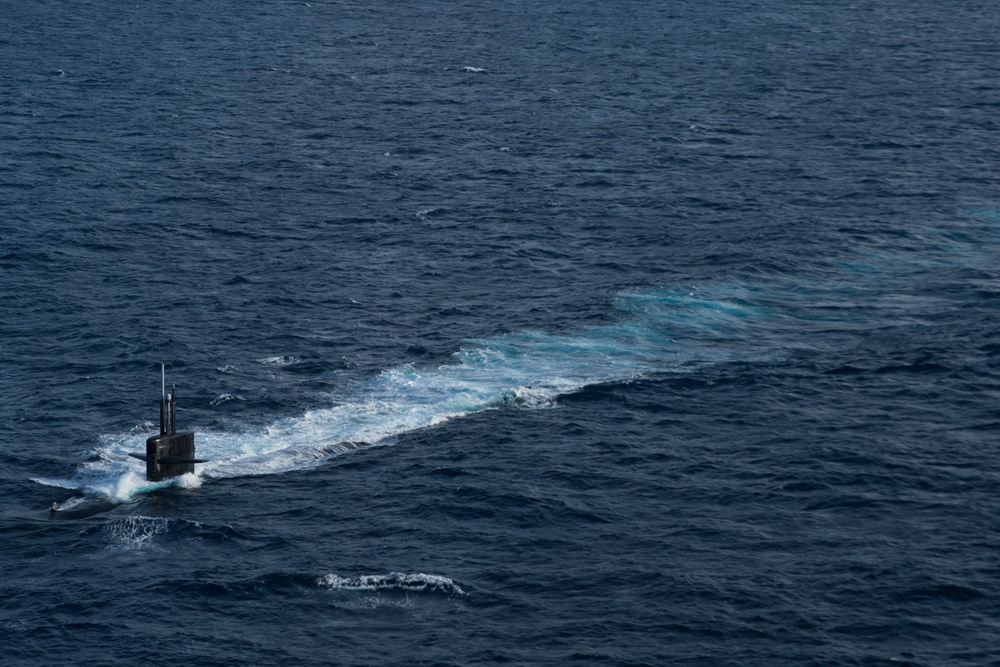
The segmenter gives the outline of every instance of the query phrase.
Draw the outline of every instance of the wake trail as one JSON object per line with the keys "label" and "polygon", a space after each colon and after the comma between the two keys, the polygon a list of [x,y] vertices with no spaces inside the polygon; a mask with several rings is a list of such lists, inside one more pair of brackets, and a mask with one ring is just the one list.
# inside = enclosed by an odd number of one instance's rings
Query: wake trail
{"label": "wake trail", "polygon": [[[243,432],[197,432],[198,456],[210,461],[199,466],[201,478],[226,478],[279,473],[315,467],[340,454],[387,443],[392,437],[488,409],[546,407],[556,398],[594,384],[628,381],[654,373],[681,372],[698,363],[716,363],[734,357],[724,343],[740,339],[739,330],[759,314],[735,292],[711,296],[674,288],[663,292],[624,294],[616,303],[625,315],[617,324],[587,329],[578,334],[561,336],[529,331],[474,342],[454,354],[451,363],[428,368],[406,365],[390,369],[346,392],[333,406],[278,420],[260,430]],[[137,494],[172,487],[190,487],[199,483],[193,474],[153,483],[145,480],[143,463],[127,457],[128,452],[143,451],[150,432],[134,432],[103,436],[95,452],[97,460],[84,463],[71,479],[35,478],[36,482],[124,502]]]}
{"label": "wake trail", "polygon": [[143,464],[126,456],[128,452],[143,451],[148,432],[102,436],[95,461],[84,463],[70,479],[35,478],[38,482],[120,502],[160,488],[197,486],[203,478],[215,479],[280,473],[316,467],[348,451],[388,444],[393,437],[489,409],[546,407],[559,397],[596,384],[624,382],[660,374],[689,372],[700,367],[733,361],[777,360],[793,351],[843,346],[848,339],[882,327],[923,326],[956,305],[935,282],[955,268],[976,269],[975,281],[996,283],[999,211],[995,209],[968,209],[950,226],[926,231],[923,252],[871,253],[867,259],[819,267],[811,277],[777,276],[754,283],[739,281],[620,294],[614,305],[620,311],[616,322],[563,336],[527,331],[476,341],[454,353],[450,363],[434,367],[398,366],[348,390],[329,407],[278,420],[262,429],[239,432],[197,432],[198,457],[210,459],[199,467],[200,473],[152,483],[145,480]]}

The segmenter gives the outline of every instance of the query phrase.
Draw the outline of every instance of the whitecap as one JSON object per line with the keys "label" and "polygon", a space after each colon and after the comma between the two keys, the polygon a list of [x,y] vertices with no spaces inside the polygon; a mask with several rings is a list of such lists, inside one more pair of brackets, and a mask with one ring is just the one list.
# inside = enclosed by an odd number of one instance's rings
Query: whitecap
{"label": "whitecap", "polygon": [[292,364],[298,362],[300,358],[290,355],[282,355],[278,356],[274,356],[259,358],[255,362],[265,365],[270,365],[283,366]]}
{"label": "whitecap", "polygon": [[409,574],[393,572],[387,574],[365,575],[346,577],[333,574],[329,574],[317,580],[317,585],[332,589],[358,591],[384,591],[388,590],[408,592],[420,592],[439,593],[463,596],[467,594],[452,580],[446,577],[421,573]]}
{"label": "whitecap", "polygon": [[227,402],[235,400],[238,401],[245,401],[244,397],[240,395],[234,395],[225,393],[212,400],[210,403],[213,406],[217,406]]}

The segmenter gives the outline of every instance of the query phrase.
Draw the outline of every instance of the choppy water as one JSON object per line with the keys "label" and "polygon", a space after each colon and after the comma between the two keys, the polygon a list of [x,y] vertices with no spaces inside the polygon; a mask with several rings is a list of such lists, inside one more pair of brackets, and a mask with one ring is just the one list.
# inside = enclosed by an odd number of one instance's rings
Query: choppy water
{"label": "choppy water", "polygon": [[[1000,464],[1000,171],[1000,9],[990,3],[868,2],[845,6],[770,1],[709,3],[175,2],[129,5],[0,2],[0,577],[2,664],[261,664],[1000,665]],[[197,430],[199,475],[150,484],[134,458],[157,420],[160,360],[178,386],[180,427]]]}

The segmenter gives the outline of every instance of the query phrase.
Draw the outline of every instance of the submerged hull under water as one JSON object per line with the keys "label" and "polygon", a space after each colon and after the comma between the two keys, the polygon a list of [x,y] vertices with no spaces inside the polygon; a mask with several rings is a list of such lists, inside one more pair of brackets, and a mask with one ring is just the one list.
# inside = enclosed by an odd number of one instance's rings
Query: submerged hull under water
{"label": "submerged hull under water", "polygon": [[108,497],[84,496],[74,496],[61,503],[54,502],[50,508],[49,519],[83,519],[115,509],[122,503]]}

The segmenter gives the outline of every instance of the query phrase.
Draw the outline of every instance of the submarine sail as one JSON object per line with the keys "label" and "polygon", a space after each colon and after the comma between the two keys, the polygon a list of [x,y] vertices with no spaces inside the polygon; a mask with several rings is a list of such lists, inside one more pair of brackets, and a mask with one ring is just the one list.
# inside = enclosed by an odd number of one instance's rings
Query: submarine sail
{"label": "submarine sail", "polygon": [[129,456],[145,461],[146,465],[146,476],[148,481],[157,481],[195,472],[195,464],[207,462],[207,460],[195,458],[195,435],[193,431],[178,433],[176,429],[176,385],[172,385],[169,395],[165,390],[165,366],[161,365],[160,435],[147,438],[145,454],[130,453]]}

